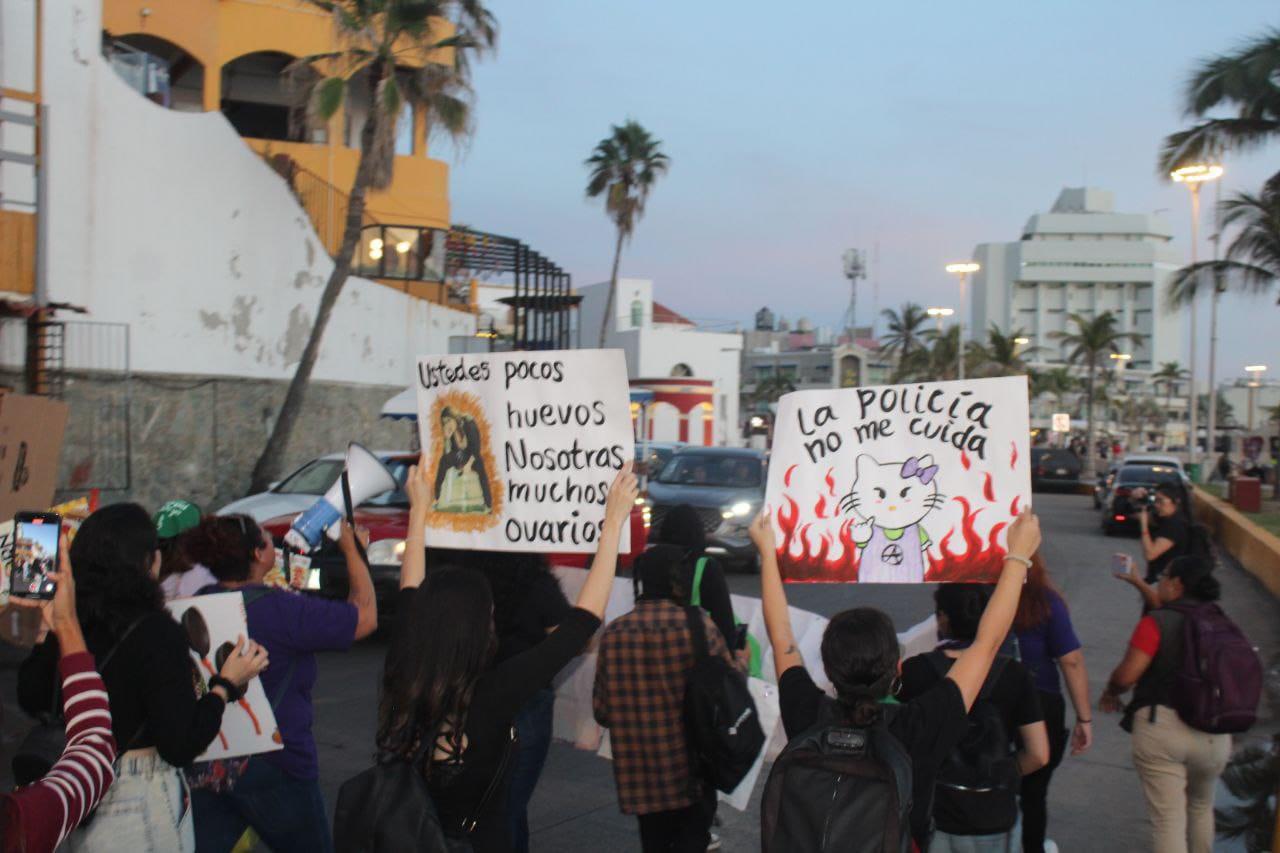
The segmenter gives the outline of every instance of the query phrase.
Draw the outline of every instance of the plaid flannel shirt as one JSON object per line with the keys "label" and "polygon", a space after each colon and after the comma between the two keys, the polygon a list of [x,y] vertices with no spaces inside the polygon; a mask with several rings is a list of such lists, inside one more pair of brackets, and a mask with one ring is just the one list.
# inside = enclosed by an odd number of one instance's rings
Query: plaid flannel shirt
{"label": "plaid flannel shirt", "polygon": [[[634,610],[609,624],[600,643],[593,694],[593,710],[597,722],[610,729],[611,749],[621,812],[639,815],[687,807],[700,799],[702,784],[692,771],[683,715],[683,703],[688,676],[693,664],[693,649],[684,608],[670,600],[639,601]],[[725,642],[705,611],[701,613],[708,640],[708,652],[733,663]]]}

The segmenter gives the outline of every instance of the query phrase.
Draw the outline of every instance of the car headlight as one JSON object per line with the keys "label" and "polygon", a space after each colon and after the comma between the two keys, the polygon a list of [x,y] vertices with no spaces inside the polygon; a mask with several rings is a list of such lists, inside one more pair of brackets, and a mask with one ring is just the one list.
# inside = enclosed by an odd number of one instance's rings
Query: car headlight
{"label": "car headlight", "polygon": [[371,565],[400,565],[405,551],[405,539],[382,539],[370,544],[367,550],[368,559]]}
{"label": "car headlight", "polygon": [[744,501],[740,501],[727,508],[722,511],[722,517],[726,520],[747,517],[752,513],[753,506],[750,502]]}

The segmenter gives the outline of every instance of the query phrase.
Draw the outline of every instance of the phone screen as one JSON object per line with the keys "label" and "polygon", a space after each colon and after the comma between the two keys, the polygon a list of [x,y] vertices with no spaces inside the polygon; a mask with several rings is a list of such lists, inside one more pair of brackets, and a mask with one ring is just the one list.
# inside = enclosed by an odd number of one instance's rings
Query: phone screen
{"label": "phone screen", "polygon": [[53,514],[41,514],[19,513],[15,520],[13,560],[11,568],[10,591],[12,595],[28,598],[51,599],[55,591],[55,583],[52,577],[57,568],[60,527],[60,518]]}
{"label": "phone screen", "polygon": [[1128,555],[1124,553],[1117,552],[1113,554],[1113,569],[1115,572],[1126,573],[1130,570],[1130,559]]}

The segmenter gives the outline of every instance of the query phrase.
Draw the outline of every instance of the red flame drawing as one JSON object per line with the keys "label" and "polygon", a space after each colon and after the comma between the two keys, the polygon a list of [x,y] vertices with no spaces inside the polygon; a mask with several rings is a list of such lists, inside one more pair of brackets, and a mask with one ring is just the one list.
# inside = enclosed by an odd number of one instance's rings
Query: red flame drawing
{"label": "red flame drawing", "polygon": [[798,466],[794,464],[786,470],[784,477],[784,485],[790,488],[792,476]]}
{"label": "red flame drawing", "polygon": [[829,494],[834,497],[836,493],[835,488],[835,483],[833,475],[834,471],[834,468],[830,468],[824,478],[827,485]]}
{"label": "red flame drawing", "polygon": [[827,497],[821,494],[814,508],[815,515],[820,519],[826,518]]}
{"label": "red flame drawing", "polygon": [[1019,513],[1020,509],[1019,505],[1020,501],[1020,496],[1015,496],[1010,505],[1010,515],[1016,517]]}
{"label": "red flame drawing", "polygon": [[965,451],[961,450],[960,454],[960,458],[962,466],[966,471],[970,469],[971,465],[970,459]]}
{"label": "red flame drawing", "polygon": [[995,499],[993,484],[992,474],[988,471],[984,476],[983,494],[986,500],[994,503]]}
{"label": "red flame drawing", "polygon": [[1011,441],[1011,451],[1010,468],[1014,470],[1018,459],[1018,451],[1016,442]]}
{"label": "red flame drawing", "polygon": [[[793,498],[783,495],[787,506],[777,509],[775,516],[782,533],[778,554],[781,573],[788,582],[851,582],[857,579],[856,545],[852,536],[853,518],[846,520],[839,529],[838,543],[842,547],[838,554],[831,554],[834,543],[828,534],[822,533],[815,549],[810,533],[812,525],[806,524],[798,527],[799,507]],[[798,543],[802,546],[799,554],[792,554],[793,546]]]}
{"label": "red flame drawing", "polygon": [[[856,581],[858,574],[857,546],[852,537],[853,518],[848,519],[839,527],[839,535],[835,540],[827,533],[820,533],[815,543],[811,523],[800,524],[800,507],[793,498],[784,494],[785,505],[775,512],[775,518],[782,533],[778,554],[780,568],[785,581],[815,583]],[[956,529],[949,530],[938,543],[939,556],[929,553],[925,582],[993,582],[999,577],[1005,550],[996,543],[1008,522],[1000,522],[994,525],[984,538],[977,530],[975,522],[983,509],[973,509],[965,497],[954,497],[964,510],[959,531],[965,548],[957,552],[951,548]],[[1016,509],[1018,501],[1015,497],[1011,510]]]}

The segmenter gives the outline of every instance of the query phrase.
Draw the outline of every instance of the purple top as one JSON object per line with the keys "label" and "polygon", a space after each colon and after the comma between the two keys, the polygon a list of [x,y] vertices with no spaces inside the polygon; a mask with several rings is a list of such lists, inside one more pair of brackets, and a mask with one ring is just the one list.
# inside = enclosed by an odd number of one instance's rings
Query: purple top
{"label": "purple top", "polygon": [[1031,671],[1036,689],[1043,692],[1061,694],[1061,684],[1056,660],[1080,648],[1081,644],[1074,631],[1066,604],[1058,593],[1049,589],[1050,614],[1048,620],[1031,630],[1016,632],[1023,664]]}
{"label": "purple top", "polygon": [[[346,651],[353,644],[358,618],[356,606],[344,601],[332,601],[281,590],[273,590],[247,605],[247,623],[250,637],[267,648],[270,664],[260,677],[267,697],[272,703],[284,750],[265,754],[264,759],[296,778],[318,779],[318,755],[312,731],[313,713],[311,694],[317,675],[316,651]],[[287,689],[278,703],[274,701],[289,670],[294,663]],[[252,589],[257,585],[247,585],[244,589]]]}

